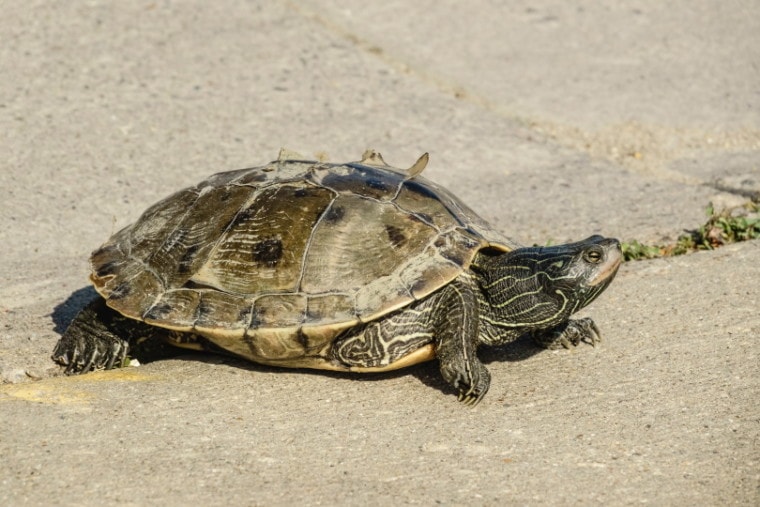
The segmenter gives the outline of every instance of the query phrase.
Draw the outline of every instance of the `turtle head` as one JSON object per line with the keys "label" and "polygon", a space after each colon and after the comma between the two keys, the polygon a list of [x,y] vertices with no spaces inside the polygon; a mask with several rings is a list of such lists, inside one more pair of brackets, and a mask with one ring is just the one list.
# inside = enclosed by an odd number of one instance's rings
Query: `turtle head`
{"label": "turtle head", "polygon": [[474,268],[480,279],[481,288],[485,294],[491,314],[501,324],[512,328],[537,329],[553,327],[565,321],[575,312],[593,301],[612,281],[622,260],[621,246],[618,240],[595,235],[578,242],[555,246],[522,248],[489,259],[484,263]]}

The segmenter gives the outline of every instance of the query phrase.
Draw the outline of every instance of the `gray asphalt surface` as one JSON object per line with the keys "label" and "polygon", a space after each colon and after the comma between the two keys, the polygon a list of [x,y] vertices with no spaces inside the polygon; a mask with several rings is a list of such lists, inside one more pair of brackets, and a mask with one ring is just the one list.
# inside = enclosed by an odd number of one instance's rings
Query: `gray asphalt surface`
{"label": "gray asphalt surface", "polygon": [[425,175],[449,188],[499,229],[527,244],[578,240],[593,233],[663,243],[703,223],[706,204],[735,205],[760,188],[760,4],[754,1],[524,2],[438,2],[226,1],[214,2],[4,2],[0,24],[0,340],[0,505],[599,505],[760,505],[760,360],[760,243],[753,241],[686,256],[625,264],[610,289],[583,313],[594,317],[606,339],[600,347],[554,352],[539,350],[526,340],[482,354],[494,378],[488,395],[475,410],[460,406],[432,363],[391,374],[355,376],[273,369],[213,356],[186,355],[133,368],[66,378],[48,357],[73,315],[95,294],[87,285],[88,253],[157,200],[218,171],[260,165],[274,159],[280,146],[336,161],[357,160],[366,148],[378,149],[392,165],[407,167],[424,151],[432,156]]}

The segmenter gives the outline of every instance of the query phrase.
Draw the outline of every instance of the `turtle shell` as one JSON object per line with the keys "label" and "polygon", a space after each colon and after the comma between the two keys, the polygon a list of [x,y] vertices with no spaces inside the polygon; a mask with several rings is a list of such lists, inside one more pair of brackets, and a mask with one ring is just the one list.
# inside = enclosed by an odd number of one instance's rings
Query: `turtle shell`
{"label": "turtle shell", "polygon": [[324,367],[304,360],[324,349],[339,332],[359,323],[371,321],[429,295],[463,273],[479,250],[488,248],[506,252],[519,245],[501,235],[446,190],[418,175],[427,161],[427,153],[407,172],[387,166],[378,153],[368,151],[360,162],[337,164],[301,160],[286,152],[267,166],[218,173],[195,186],[180,191],[148,208],[136,222],[118,232],[91,255],[92,282],[109,306],[125,316],[172,330],[197,333],[226,350],[263,363]]}

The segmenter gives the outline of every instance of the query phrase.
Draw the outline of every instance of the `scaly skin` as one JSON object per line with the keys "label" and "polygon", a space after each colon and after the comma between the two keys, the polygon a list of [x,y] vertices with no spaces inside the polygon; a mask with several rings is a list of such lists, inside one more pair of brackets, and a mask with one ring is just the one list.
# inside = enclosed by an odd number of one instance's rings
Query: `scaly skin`
{"label": "scaly skin", "polygon": [[410,347],[421,347],[433,341],[443,378],[459,392],[459,400],[474,406],[482,399],[490,386],[490,373],[477,357],[476,351],[480,344],[501,345],[514,340],[524,333],[529,332],[538,344],[547,348],[570,347],[585,342],[595,346],[601,339],[598,329],[590,318],[570,320],[571,315],[597,297],[612,280],[620,263],[620,249],[617,241],[593,237],[581,242],[545,248],[527,248],[490,258],[483,256],[477,257],[472,274],[466,273],[428,298],[379,321],[352,329],[337,338],[332,349],[333,358],[346,365],[369,367],[389,364],[403,356]]}
{"label": "scaly skin", "polygon": [[480,400],[490,386],[490,374],[477,357],[478,337],[478,307],[476,293],[478,289],[471,277],[463,275],[429,297],[383,319],[347,331],[336,339],[330,353],[330,358],[348,367],[382,367],[398,360],[415,348],[434,343],[441,373],[445,380],[459,392],[460,401],[473,404]]}

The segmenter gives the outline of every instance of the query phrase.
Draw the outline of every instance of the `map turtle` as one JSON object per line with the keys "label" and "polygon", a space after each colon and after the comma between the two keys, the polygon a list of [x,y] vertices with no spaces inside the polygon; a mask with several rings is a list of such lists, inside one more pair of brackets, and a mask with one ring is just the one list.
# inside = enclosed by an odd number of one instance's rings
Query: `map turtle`
{"label": "map turtle", "polygon": [[619,241],[595,235],[571,244],[528,248],[500,233],[447,190],[420,175],[429,160],[426,153],[407,171],[388,166],[378,152],[368,150],[359,162],[333,163],[314,161],[283,149],[278,159],[265,166],[218,173],[149,207],[137,221],[116,233],[90,256],[91,281],[100,296],[77,315],[54,349],[53,358],[71,374],[123,365],[131,347],[158,340],[186,348],[229,353],[265,365],[353,372],[383,372],[437,358],[441,374],[466,404],[478,404],[490,386],[490,374],[477,355],[479,345],[503,345],[527,333],[546,348],[571,347],[583,342],[594,345],[602,338],[591,318],[571,319],[571,315],[594,300],[613,280],[622,259]]}

